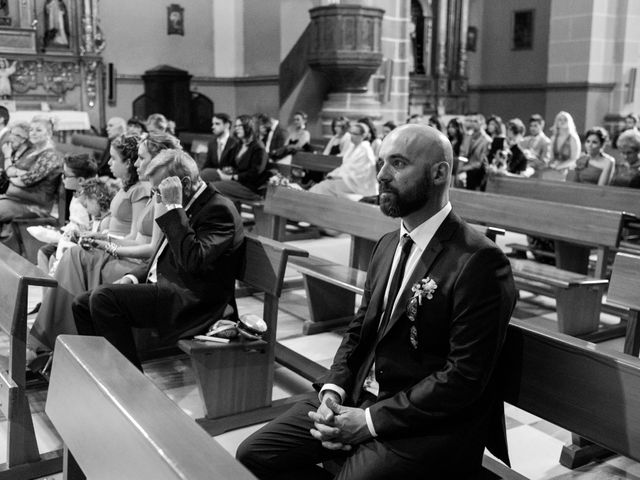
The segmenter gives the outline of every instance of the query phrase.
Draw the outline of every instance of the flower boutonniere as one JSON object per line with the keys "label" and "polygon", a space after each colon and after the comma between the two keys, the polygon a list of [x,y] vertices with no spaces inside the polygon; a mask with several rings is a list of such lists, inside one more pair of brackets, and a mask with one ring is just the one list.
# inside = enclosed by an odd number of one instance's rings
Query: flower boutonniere
{"label": "flower boutonniere", "polygon": [[438,287],[436,282],[428,276],[412,286],[412,290],[413,294],[409,301],[407,308],[407,316],[412,324],[410,330],[410,343],[414,349],[418,349],[418,340],[417,329],[415,323],[418,307],[422,305],[423,298],[431,300],[435,291]]}

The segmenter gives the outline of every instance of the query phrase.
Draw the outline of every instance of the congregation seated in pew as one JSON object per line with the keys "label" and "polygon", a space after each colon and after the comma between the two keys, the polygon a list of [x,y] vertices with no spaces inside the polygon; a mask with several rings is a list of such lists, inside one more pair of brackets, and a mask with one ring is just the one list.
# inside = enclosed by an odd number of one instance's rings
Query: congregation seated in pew
{"label": "congregation seated in pew", "polygon": [[163,343],[174,344],[177,339],[203,333],[213,322],[222,317],[227,305],[235,306],[234,291],[237,272],[241,266],[243,238],[242,222],[232,202],[201,179],[195,161],[185,152],[178,150],[166,150],[152,160],[145,171],[154,189],[155,223],[162,232],[162,239],[153,256],[127,273],[112,284],[101,285],[76,297],[73,304],[73,315],[78,334],[104,336],[127,358],[138,368],[142,369],[133,338],[132,327],[157,328]]}
{"label": "congregation seated in pew", "polygon": [[[153,217],[153,203],[149,202],[151,185],[142,179],[139,172],[143,172],[148,161],[141,165],[139,159],[139,137],[123,136],[112,143],[110,167],[115,177],[123,183],[110,204],[110,216],[108,232],[86,232],[79,238],[78,245],[68,249],[60,258],[55,274],[60,288],[48,291],[43,295],[42,304],[27,340],[33,360],[37,356],[35,352],[46,356],[52,351],[57,335],[64,333],[75,333],[75,326],[72,319],[71,306],[74,296],[100,284],[114,281],[136,264],[152,254]],[[38,361],[33,367],[40,366]],[[135,167],[138,162],[140,170]]]}

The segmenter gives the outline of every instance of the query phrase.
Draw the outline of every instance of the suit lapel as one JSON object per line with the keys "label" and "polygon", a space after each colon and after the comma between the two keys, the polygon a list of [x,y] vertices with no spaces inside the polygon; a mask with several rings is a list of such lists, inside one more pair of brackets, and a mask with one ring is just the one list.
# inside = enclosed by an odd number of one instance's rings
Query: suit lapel
{"label": "suit lapel", "polygon": [[420,258],[403,290],[399,294],[399,299],[395,308],[384,331],[379,333],[379,339],[383,338],[404,314],[408,303],[412,295],[412,286],[427,276],[433,264],[441,253],[446,243],[457,229],[460,221],[457,216],[452,211],[438,229]]}
{"label": "suit lapel", "polygon": [[393,237],[388,246],[381,262],[380,269],[381,274],[378,278],[371,295],[369,308],[377,313],[369,318],[373,318],[376,323],[375,330],[377,330],[384,306],[384,296],[388,282],[390,281],[390,275],[393,258],[399,242],[399,232],[394,232]]}

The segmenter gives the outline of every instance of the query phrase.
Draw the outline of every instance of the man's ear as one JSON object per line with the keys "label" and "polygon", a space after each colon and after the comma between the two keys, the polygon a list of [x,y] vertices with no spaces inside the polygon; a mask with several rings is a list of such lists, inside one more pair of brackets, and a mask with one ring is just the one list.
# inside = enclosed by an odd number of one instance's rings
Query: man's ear
{"label": "man's ear", "polygon": [[434,185],[442,185],[450,183],[450,171],[451,169],[449,163],[445,161],[441,161],[431,166],[431,173]]}

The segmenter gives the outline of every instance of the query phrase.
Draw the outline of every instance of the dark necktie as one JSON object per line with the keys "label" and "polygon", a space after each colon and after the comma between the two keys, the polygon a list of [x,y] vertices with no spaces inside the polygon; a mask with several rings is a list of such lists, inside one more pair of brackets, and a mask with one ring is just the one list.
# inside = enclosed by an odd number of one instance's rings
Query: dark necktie
{"label": "dark necktie", "polygon": [[401,240],[401,252],[399,260],[393,276],[390,285],[384,312],[378,331],[380,336],[384,331],[389,322],[395,301],[399,291],[404,275],[408,258],[414,242],[408,234],[404,234]]}
{"label": "dark necktie", "polygon": [[[390,283],[384,314],[380,322],[376,338],[379,339],[387,325],[391,316],[396,297],[400,288],[409,255],[414,242],[408,234],[404,234],[401,240],[401,252],[399,260]],[[361,397],[365,380],[369,374],[374,362],[377,339],[372,345],[368,346],[369,350],[368,354],[356,377],[352,397],[356,405],[360,404]]]}

